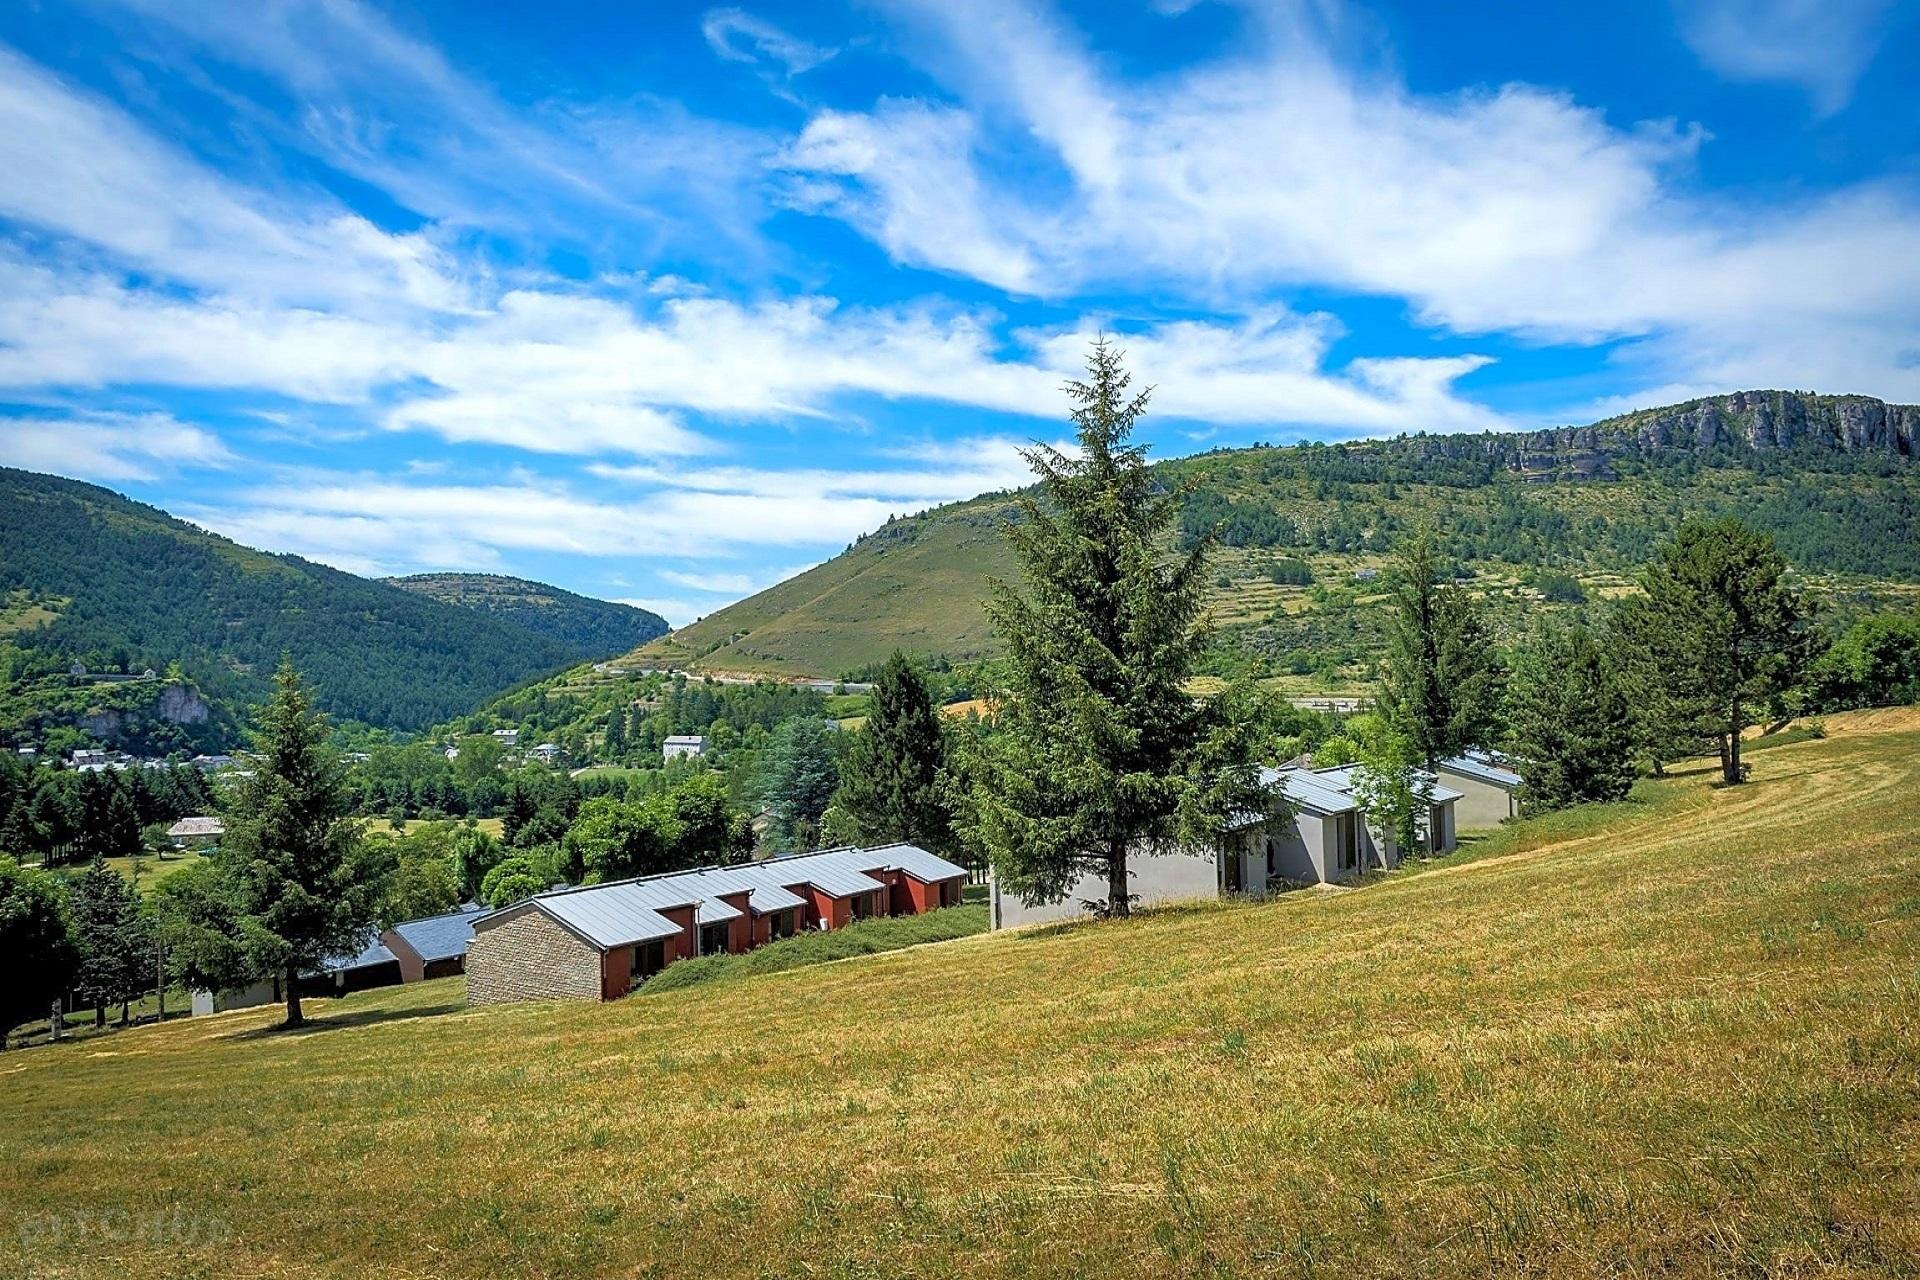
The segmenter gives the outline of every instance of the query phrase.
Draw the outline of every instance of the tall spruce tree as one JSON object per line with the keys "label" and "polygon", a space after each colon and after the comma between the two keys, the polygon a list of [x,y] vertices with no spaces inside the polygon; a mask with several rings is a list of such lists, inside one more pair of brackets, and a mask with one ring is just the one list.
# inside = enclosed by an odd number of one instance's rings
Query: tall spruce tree
{"label": "tall spruce tree", "polygon": [[872,710],[863,726],[851,736],[840,763],[840,787],[834,801],[853,823],[855,837],[864,843],[900,840],[944,854],[953,847],[953,818],[946,782],[949,737],[921,672],[899,651],[895,651],[879,673],[872,694]]}
{"label": "tall spruce tree", "polygon": [[776,847],[790,851],[805,851],[819,846],[822,822],[838,784],[835,730],[816,716],[797,716],[783,722],[774,732],[761,785],[761,797],[771,814],[771,834]]}
{"label": "tall spruce tree", "polygon": [[1444,580],[1432,527],[1423,523],[1400,548],[1392,576],[1392,596],[1378,696],[1379,709],[1393,727],[1412,742],[1418,757],[1428,768],[1468,748],[1487,744],[1497,735],[1502,671],[1480,610],[1460,587]]}
{"label": "tall spruce tree", "polygon": [[1591,630],[1556,617],[1541,618],[1527,642],[1518,648],[1508,689],[1511,753],[1525,782],[1521,798],[1528,811],[1550,810],[1587,802],[1617,800],[1628,794],[1634,778],[1635,730],[1620,675]]}
{"label": "tall spruce tree", "polygon": [[1742,731],[1757,720],[1756,712],[1780,700],[1799,678],[1816,645],[1808,606],[1787,578],[1788,567],[1770,535],[1754,531],[1730,515],[1712,522],[1688,522],[1656,556],[1642,577],[1657,660],[1669,695],[1700,735],[1718,738],[1724,782],[1734,784],[1745,780],[1740,753]]}
{"label": "tall spruce tree", "polygon": [[147,989],[154,959],[152,934],[132,883],[98,857],[69,884],[69,905],[73,936],[80,957],[73,984],[81,999],[95,1008],[95,1026],[104,1025],[106,1006],[121,1003],[124,1017],[127,1002]]}
{"label": "tall spruce tree", "polygon": [[1038,491],[1019,497],[1023,519],[1006,532],[1025,577],[1024,589],[995,581],[988,612],[1008,649],[989,695],[996,708],[994,727],[977,739],[962,832],[991,859],[1002,886],[1029,902],[1061,901],[1081,875],[1097,874],[1107,887],[1101,910],[1116,917],[1130,912],[1129,857],[1215,841],[1231,814],[1265,804],[1252,763],[1257,728],[1246,686],[1198,699],[1185,686],[1211,635],[1204,602],[1213,537],[1203,537],[1182,555],[1170,550],[1184,492],[1167,492],[1146,465],[1144,448],[1128,441],[1150,393],[1131,394],[1121,354],[1103,339],[1091,348],[1088,381],[1067,384],[1079,446],[1078,457],[1039,445],[1024,455],[1039,477]]}
{"label": "tall spruce tree", "polygon": [[1706,739],[1669,688],[1659,655],[1667,642],[1662,623],[1644,595],[1628,595],[1615,600],[1605,616],[1600,642],[1625,700],[1627,726],[1636,759],[1644,763],[1655,777],[1663,776],[1668,763],[1698,752]]}
{"label": "tall spruce tree", "polygon": [[284,984],[288,1027],[302,1024],[299,975],[334,956],[356,952],[378,909],[379,872],[362,854],[357,824],[350,818],[342,762],[326,743],[328,726],[289,660],[276,673],[274,694],[258,713],[254,764],[229,809],[225,838],[215,858],[232,892],[245,950],[260,975],[279,974]]}

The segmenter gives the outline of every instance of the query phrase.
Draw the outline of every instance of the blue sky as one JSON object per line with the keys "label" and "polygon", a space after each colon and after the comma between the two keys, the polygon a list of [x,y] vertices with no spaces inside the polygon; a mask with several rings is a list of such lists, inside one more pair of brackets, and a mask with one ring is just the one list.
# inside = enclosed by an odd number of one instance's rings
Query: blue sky
{"label": "blue sky", "polygon": [[1887,0],[1702,0],[1573,7],[1118,1],[1072,4],[884,0],[856,5],[357,3],[352,0],[67,0],[0,11],[0,461],[99,481],[251,544],[373,573],[458,568],[518,573],[690,619],[828,556],[890,515],[1020,481],[1019,444],[1065,433],[1060,387],[1096,330],[1117,334],[1157,396],[1146,434],[1161,456],[1248,442],[1551,425],[1715,391],[1774,386],[1920,401],[1920,4]]}

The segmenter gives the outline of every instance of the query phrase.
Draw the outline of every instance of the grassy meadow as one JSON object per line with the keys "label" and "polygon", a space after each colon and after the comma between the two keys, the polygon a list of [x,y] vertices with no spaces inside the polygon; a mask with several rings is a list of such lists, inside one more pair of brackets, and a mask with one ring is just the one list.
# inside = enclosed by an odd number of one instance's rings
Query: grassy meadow
{"label": "grassy meadow", "polygon": [[0,1056],[0,1271],[40,1277],[891,1276],[1891,1276],[1920,1274],[1920,713],[1829,718],[1828,737],[1755,753],[1751,785],[1718,789],[1704,764],[1642,788],[1630,802],[1501,830],[1454,858],[1345,892],[1297,893],[1269,905],[1175,908],[1128,921],[989,935],[596,1005],[467,1009],[458,978],[314,1003],[310,1030],[276,1034],[271,1011],[245,1011]]}

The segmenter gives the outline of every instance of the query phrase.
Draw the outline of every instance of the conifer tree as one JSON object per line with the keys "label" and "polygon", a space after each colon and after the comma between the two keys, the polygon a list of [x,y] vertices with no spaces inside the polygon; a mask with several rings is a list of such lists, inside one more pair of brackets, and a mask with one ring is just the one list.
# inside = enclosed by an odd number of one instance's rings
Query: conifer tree
{"label": "conifer tree", "polygon": [[147,989],[153,958],[152,937],[146,917],[142,914],[137,893],[129,880],[97,857],[70,883],[69,904],[73,936],[80,959],[73,983],[79,996],[95,1008],[95,1026],[104,1025],[107,1005],[126,1002]]}
{"label": "conifer tree", "polygon": [[1517,650],[1508,691],[1511,753],[1525,782],[1521,798],[1528,811],[1550,810],[1580,803],[1621,799],[1630,791],[1634,777],[1635,730],[1619,675],[1591,631],[1582,626],[1547,616],[1540,621],[1530,639]]}
{"label": "conifer tree", "polygon": [[1019,499],[1023,519],[1006,532],[1025,577],[1024,587],[994,582],[989,613],[1008,650],[988,695],[997,712],[970,762],[964,834],[991,859],[1003,886],[1031,903],[1060,901],[1082,875],[1098,875],[1107,889],[1098,909],[1115,916],[1130,912],[1129,857],[1217,840],[1231,814],[1265,804],[1252,763],[1256,726],[1246,686],[1198,699],[1185,686],[1211,636],[1204,606],[1213,536],[1202,536],[1182,555],[1170,548],[1184,493],[1167,491],[1146,465],[1144,448],[1128,441],[1150,393],[1131,394],[1120,352],[1101,339],[1090,352],[1088,381],[1067,384],[1080,451],[1073,457],[1041,444],[1024,454],[1041,483]]}
{"label": "conifer tree", "polygon": [[953,820],[946,788],[948,741],[945,726],[920,671],[897,649],[880,671],[872,693],[872,710],[864,725],[852,735],[840,764],[840,787],[834,801],[853,823],[855,838],[864,843],[905,841],[939,853],[952,849]]}
{"label": "conifer tree", "polygon": [[231,890],[246,952],[258,973],[282,976],[289,1028],[303,1023],[298,985],[300,975],[334,956],[356,952],[377,911],[379,875],[362,857],[357,825],[349,816],[342,763],[326,742],[328,727],[290,661],[283,661],[276,675],[274,695],[258,712],[256,758],[229,811],[224,842],[215,857]]}
{"label": "conifer tree", "polygon": [[771,831],[776,847],[792,851],[804,851],[818,846],[822,821],[838,784],[833,729],[817,716],[797,716],[782,723],[773,735],[760,794],[771,813]]}
{"label": "conifer tree", "polygon": [[1770,535],[1754,531],[1732,515],[1710,522],[1689,522],[1657,555],[1642,577],[1658,663],[1668,692],[1699,734],[1718,738],[1724,782],[1744,782],[1745,773],[1740,758],[1741,735],[1762,708],[1781,699],[1799,678],[1816,645],[1807,604],[1787,579],[1787,565]]}
{"label": "conifer tree", "polygon": [[1459,586],[1443,581],[1432,526],[1422,524],[1401,548],[1392,581],[1392,596],[1378,697],[1380,711],[1395,729],[1412,741],[1417,757],[1428,769],[1468,748],[1487,744],[1497,735],[1502,672],[1480,611]]}

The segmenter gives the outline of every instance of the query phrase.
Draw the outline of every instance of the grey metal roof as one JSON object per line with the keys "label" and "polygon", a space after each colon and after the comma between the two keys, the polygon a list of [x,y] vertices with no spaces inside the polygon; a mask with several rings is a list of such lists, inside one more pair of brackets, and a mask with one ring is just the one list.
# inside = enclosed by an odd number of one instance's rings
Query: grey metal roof
{"label": "grey metal roof", "polygon": [[1519,774],[1501,765],[1482,753],[1466,753],[1440,762],[1440,770],[1454,773],[1507,789],[1516,789],[1523,785],[1523,779]]}
{"label": "grey metal roof", "polygon": [[426,962],[463,956],[473,932],[473,921],[488,912],[485,907],[474,906],[450,913],[403,922],[393,926],[393,931]]}
{"label": "grey metal roof", "polygon": [[1327,781],[1321,774],[1310,770],[1297,768],[1274,769],[1262,768],[1261,782],[1268,787],[1278,787],[1284,797],[1291,805],[1330,815],[1356,811],[1357,806],[1343,785]]}
{"label": "grey metal roof", "polygon": [[722,897],[747,892],[750,909],[763,914],[805,905],[803,899],[791,892],[789,886],[813,886],[834,897],[847,897],[877,891],[885,886],[865,872],[900,869],[928,883],[966,875],[965,869],[913,845],[898,844],[876,849],[842,848],[731,866],[715,866],[626,881],[545,892],[526,900],[602,948],[673,936],[680,928],[660,913],[663,909],[693,906],[697,924],[719,923],[740,917],[740,910]]}
{"label": "grey metal roof", "polygon": [[[1347,796],[1350,804],[1354,782],[1353,777],[1353,765],[1314,770],[1312,775],[1317,779],[1322,780]],[[1415,769],[1413,773],[1426,781],[1433,802],[1458,801],[1464,794],[1441,783],[1437,775],[1425,770]]]}
{"label": "grey metal roof", "polygon": [[320,972],[331,974],[396,962],[396,956],[382,943],[377,929],[370,929],[360,950],[352,955],[331,958],[323,963]]}

